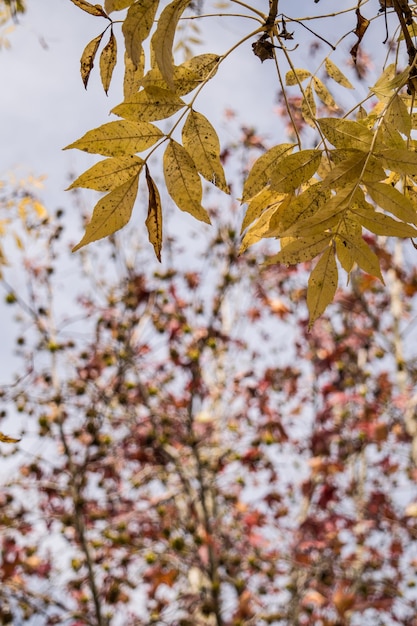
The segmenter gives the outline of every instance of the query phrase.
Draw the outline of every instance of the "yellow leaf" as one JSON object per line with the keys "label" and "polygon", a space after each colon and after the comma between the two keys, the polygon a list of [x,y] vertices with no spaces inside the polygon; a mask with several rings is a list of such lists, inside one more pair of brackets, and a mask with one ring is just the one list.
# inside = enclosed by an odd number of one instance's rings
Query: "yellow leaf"
{"label": "yellow leaf", "polygon": [[307,78],[311,76],[311,72],[307,70],[299,68],[294,68],[294,70],[288,71],[286,75],[285,80],[287,86],[291,86],[296,85],[303,81]]}
{"label": "yellow leaf", "polygon": [[337,109],[339,108],[330,92],[322,81],[316,77],[312,77],[314,90],[319,99],[327,106],[333,109]]}
{"label": "yellow leaf", "polygon": [[210,219],[205,209],[201,206],[202,192],[202,187],[200,177],[192,159],[184,147],[175,141],[171,139],[164,154],[163,165],[165,180],[168,192],[176,204],[181,210],[189,213],[199,220],[210,224]]}
{"label": "yellow leaf", "polygon": [[142,52],[142,44],[149,34],[154,22],[156,11],[159,5],[159,0],[140,0],[130,6],[123,24],[122,29],[124,35],[126,52],[132,61],[135,68],[139,66]]}
{"label": "yellow leaf", "polygon": [[151,177],[147,165],[145,168],[146,178],[148,189],[148,215],[145,223],[148,231],[149,240],[153,247],[158,260],[161,261],[162,237],[162,210],[159,191],[155,183]]}
{"label": "yellow leaf", "polygon": [[266,236],[266,234],[269,229],[269,225],[272,214],[276,210],[276,206],[272,205],[265,210],[257,221],[248,229],[243,238],[241,244],[239,252],[241,254],[249,247],[257,243]]}
{"label": "yellow leaf", "polygon": [[350,231],[346,231],[340,235],[340,240],[344,246],[348,249],[353,259],[363,271],[380,279],[382,283],[384,283],[380,268],[379,260],[377,256],[364,241],[360,233],[355,237],[355,231]]}
{"label": "yellow leaf", "polygon": [[97,16],[108,18],[106,13],[101,6],[97,4],[93,5],[85,0],[71,0],[75,5],[84,11],[92,15]]}
{"label": "yellow leaf", "polygon": [[244,203],[251,199],[256,195],[270,182],[271,172],[273,169],[281,160],[285,155],[293,150],[294,144],[287,143],[274,146],[255,161],[244,184],[242,199],[242,203]]}
{"label": "yellow leaf", "polygon": [[125,68],[124,75],[123,88],[124,98],[127,99],[133,94],[138,91],[142,83],[144,72],[145,58],[143,48],[141,48],[139,59],[136,67],[129,56],[125,51],[124,60]]}
{"label": "yellow leaf", "polygon": [[184,95],[191,92],[203,82],[213,78],[217,71],[220,59],[218,55],[210,53],[194,56],[182,64],[174,68],[174,82],[175,92],[180,95]]}
{"label": "yellow leaf", "polygon": [[156,63],[166,83],[171,90],[175,89],[173,78],[174,74],[173,47],[174,38],[176,33],[178,21],[186,7],[190,4],[190,0],[174,0],[164,8],[159,18],[157,28],[153,36],[151,41]]}
{"label": "yellow leaf", "polygon": [[410,68],[408,67],[402,72],[398,74],[396,64],[392,64],[387,66],[382,74],[375,84],[370,90],[373,93],[381,100],[385,100],[392,97],[394,91],[399,91],[401,87],[405,86],[409,78]]}
{"label": "yellow leaf", "polygon": [[[367,154],[361,151],[358,150],[350,152],[354,152],[354,155],[344,160],[330,170],[323,182],[323,186],[338,189],[342,188],[355,182],[360,180],[367,158]],[[382,169],[382,178],[385,178],[385,173]]]}
{"label": "yellow leaf", "polygon": [[81,71],[81,75],[85,88],[87,88],[88,81],[92,70],[94,65],[94,60],[103,35],[105,33],[101,33],[101,34],[88,43],[83,52],[81,58],[80,62],[81,66],[80,71]]}
{"label": "yellow leaf", "polygon": [[312,215],[308,215],[301,220],[301,214],[296,221],[284,232],[285,236],[307,237],[321,233],[334,226],[339,222],[350,206],[353,202],[353,198],[360,199],[364,196],[361,190],[355,192],[354,187],[344,188],[328,199],[327,195],[323,198],[318,195],[318,204],[317,208]]}
{"label": "yellow leaf", "polygon": [[242,232],[253,222],[260,217],[262,213],[272,205],[276,206],[282,203],[282,201],[288,196],[285,194],[281,194],[271,191],[269,187],[265,187],[251,200],[246,211],[244,219],[242,223],[241,232]]}
{"label": "yellow leaf", "polygon": [[[174,82],[174,92],[178,95],[185,95],[191,92],[203,82],[208,80],[216,74],[220,59],[219,55],[213,54],[202,54],[191,58],[181,65],[174,67],[173,84]],[[158,67],[153,67],[146,74],[142,82],[142,87],[154,86],[167,89],[167,84]]]}
{"label": "yellow leaf", "polygon": [[77,141],[63,148],[68,149],[76,148],[89,153],[115,157],[129,155],[145,150],[154,145],[164,134],[155,126],[147,122],[136,123],[129,121],[122,120],[110,122],[88,132]]}
{"label": "yellow leaf", "polygon": [[386,114],[386,121],[392,125],[392,127],[396,129],[404,135],[409,136],[411,131],[412,126],[411,115],[402,97],[395,93],[390,101],[390,105]]}
{"label": "yellow leaf", "polygon": [[378,235],[386,236],[390,236],[402,238],[417,237],[417,230],[410,225],[397,221],[390,217],[380,212],[375,211],[370,203],[365,203],[365,205],[359,205],[352,209],[351,210],[352,213],[362,226],[368,230]]}
{"label": "yellow leaf", "polygon": [[324,250],[328,246],[332,236],[328,233],[321,233],[308,237],[301,237],[293,240],[282,248],[278,254],[267,259],[267,264],[281,263],[287,265],[294,265],[303,262],[309,261],[314,258]]}
{"label": "yellow leaf", "polygon": [[322,118],[317,121],[325,137],[337,148],[351,148],[368,151],[371,145],[373,138],[373,133],[360,122],[334,118]]}
{"label": "yellow leaf", "polygon": [[139,174],[136,174],[126,182],[109,193],[98,201],[94,209],[92,217],[80,242],[73,248],[73,252],[92,242],[113,234],[124,226],[129,222],[137,193],[138,187]]}
{"label": "yellow leaf", "polygon": [[412,176],[416,174],[417,170],[417,153],[410,150],[389,149],[385,150],[381,150],[378,155],[383,161],[384,167],[404,175],[408,175]]}
{"label": "yellow leaf", "polygon": [[106,192],[118,187],[140,172],[143,165],[143,160],[138,157],[131,155],[131,156],[115,158],[109,158],[99,162],[91,167],[73,182],[68,189],[69,190],[80,187]]}
{"label": "yellow leaf", "polygon": [[191,109],[183,128],[182,137],[184,147],[191,157],[199,173],[205,178],[226,193],[230,193],[225,177],[222,165],[220,159],[220,143],[216,131],[204,115]]}
{"label": "yellow leaf", "polygon": [[136,121],[152,121],[164,119],[170,117],[186,105],[179,97],[169,90],[154,86],[150,86],[132,95],[122,103],[112,109],[112,113],[129,120]]}
{"label": "yellow leaf", "polygon": [[328,204],[331,198],[330,190],[323,189],[321,182],[309,187],[303,192],[296,197],[292,197],[291,201],[281,217],[281,232],[293,230],[293,227],[297,231],[299,223],[304,222],[313,216],[323,207]]}
{"label": "yellow leaf", "polygon": [[0,442],[9,443],[16,443],[20,441],[22,439],[18,438],[13,438],[6,435],[0,432]]}
{"label": "yellow leaf", "polygon": [[368,194],[376,204],[385,211],[389,212],[402,221],[417,224],[417,214],[412,202],[395,188],[388,184],[384,183],[367,183],[366,186]]}
{"label": "yellow leaf", "polygon": [[325,68],[327,73],[329,77],[342,86],[349,89],[353,89],[354,88],[350,82],[337,66],[330,58],[325,58]]}
{"label": "yellow leaf", "polygon": [[304,119],[308,124],[314,128],[316,128],[314,121],[316,118],[316,105],[311,85],[309,84],[304,91],[303,97],[301,105],[301,112]]}
{"label": "yellow leaf", "polygon": [[309,312],[309,326],[310,328],[327,307],[333,301],[338,285],[338,271],[333,247],[329,246],[320,258],[310,275],[308,283],[307,296],[307,304]]}
{"label": "yellow leaf", "polygon": [[111,29],[110,37],[108,42],[102,51],[100,58],[100,72],[103,88],[107,96],[112,76],[117,60],[117,46],[116,39]]}
{"label": "yellow leaf", "polygon": [[303,183],[308,181],[316,171],[321,161],[321,151],[317,150],[302,150],[298,152],[285,157],[271,170],[271,189],[281,192],[290,192],[296,189]]}
{"label": "yellow leaf", "polygon": [[114,11],[119,11],[124,9],[132,5],[135,0],[105,0],[104,5],[105,9],[108,14]]}

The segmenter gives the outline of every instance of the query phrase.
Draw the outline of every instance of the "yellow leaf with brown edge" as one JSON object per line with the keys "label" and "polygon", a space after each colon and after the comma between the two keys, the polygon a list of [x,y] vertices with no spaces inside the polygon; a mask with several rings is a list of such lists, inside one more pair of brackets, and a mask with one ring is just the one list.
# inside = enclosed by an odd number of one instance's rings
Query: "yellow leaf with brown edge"
{"label": "yellow leaf with brown edge", "polygon": [[111,235],[126,225],[130,219],[137,193],[138,187],[139,174],[136,174],[126,182],[109,193],[98,201],[94,209],[92,217],[86,228],[85,234],[78,244],[73,248],[73,252],[92,242]]}
{"label": "yellow leaf with brown edge", "polygon": [[181,210],[189,213],[197,219],[206,223],[210,223],[210,219],[208,213],[201,205],[202,195],[202,188],[201,181],[196,166],[185,148],[175,141],[171,140],[166,148],[163,159],[164,176],[168,192],[175,203]]}
{"label": "yellow leaf with brown edge", "polygon": [[143,165],[143,160],[137,156],[131,155],[126,157],[110,158],[98,162],[80,176],[69,186],[67,190],[81,187],[95,190],[105,192],[112,190],[121,185],[140,172]]}
{"label": "yellow leaf with brown edge", "polygon": [[97,4],[93,5],[85,0],[71,0],[71,2],[84,11],[94,16],[98,16],[108,18],[108,16],[104,10],[101,6]]}
{"label": "yellow leaf with brown edge", "polygon": [[224,171],[220,159],[220,143],[216,132],[213,126],[205,116],[191,109],[188,115],[182,131],[182,138],[184,147],[191,157],[199,173],[207,180],[226,193],[230,193],[225,177]]}
{"label": "yellow leaf with brown edge", "polygon": [[107,123],[97,128],[87,132],[83,137],[64,148],[64,150],[76,148],[92,154],[99,154],[112,157],[125,156],[146,150],[155,144],[164,134],[155,126],[147,122],[136,123],[128,120],[121,120]]}
{"label": "yellow leaf with brown edge", "polygon": [[117,60],[117,44],[116,39],[112,30],[111,31],[109,41],[103,49],[100,58],[100,72],[103,88],[107,96],[111,81],[113,73]]}
{"label": "yellow leaf with brown edge", "polygon": [[149,240],[153,247],[158,260],[161,261],[162,239],[162,210],[159,191],[149,172],[147,165],[145,165],[146,178],[148,189],[148,215],[145,223],[148,231]]}
{"label": "yellow leaf with brown edge", "polygon": [[0,442],[7,443],[16,443],[20,441],[22,439],[18,438],[14,438],[4,434],[1,431],[0,433]]}
{"label": "yellow leaf with brown edge", "polygon": [[88,43],[83,52],[80,61],[80,69],[81,75],[85,89],[87,88],[88,81],[92,70],[94,66],[94,60],[99,46],[104,33],[101,34]]}
{"label": "yellow leaf with brown edge", "polygon": [[333,246],[328,246],[327,250],[324,252],[311,272],[308,283],[307,294],[307,304],[309,312],[309,329],[313,324],[320,317],[327,307],[333,301],[338,285],[338,271]]}
{"label": "yellow leaf with brown edge", "polygon": [[175,88],[173,79],[174,73],[173,45],[179,19],[186,8],[190,4],[190,0],[174,0],[164,8],[158,20],[157,28],[152,38],[151,43],[156,63],[168,87],[172,90]]}
{"label": "yellow leaf with brown edge", "polygon": [[122,30],[124,36],[126,53],[130,58],[135,68],[139,66],[142,50],[143,41],[148,37],[154,23],[155,15],[159,5],[159,0],[141,0],[132,4],[129,8],[125,19],[123,23]]}

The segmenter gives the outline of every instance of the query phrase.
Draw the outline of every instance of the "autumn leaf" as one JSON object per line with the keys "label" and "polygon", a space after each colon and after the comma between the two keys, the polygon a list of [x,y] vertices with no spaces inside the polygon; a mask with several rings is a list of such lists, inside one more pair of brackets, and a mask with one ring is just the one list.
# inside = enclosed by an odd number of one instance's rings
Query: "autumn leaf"
{"label": "autumn leaf", "polygon": [[370,23],[370,21],[361,14],[358,7],[356,10],[357,23],[355,28],[354,33],[357,36],[358,40],[351,49],[350,52],[353,62],[356,64],[359,47],[361,42]]}
{"label": "autumn leaf", "polygon": [[101,6],[97,4],[93,5],[85,0],[71,0],[71,2],[84,11],[94,16],[99,16],[103,17],[108,18],[108,16]]}
{"label": "autumn leaf", "polygon": [[182,133],[183,145],[191,157],[200,174],[209,181],[226,193],[230,193],[225,177],[222,165],[220,159],[220,143],[216,131],[204,115],[193,110],[191,110],[184,125]]}
{"label": "autumn leaf", "polygon": [[328,56],[325,60],[325,68],[328,75],[331,78],[337,83],[346,88],[350,89],[354,89],[353,85],[350,82],[338,67]]}
{"label": "autumn leaf", "polygon": [[139,66],[142,52],[142,46],[143,42],[149,35],[154,22],[156,12],[159,5],[159,0],[143,0],[131,4],[128,11],[122,27],[125,43],[126,53],[131,60],[135,68]]}
{"label": "autumn leaf", "polygon": [[143,165],[143,160],[138,157],[132,155],[127,157],[109,158],[101,161],[95,164],[74,181],[68,188],[68,190],[80,187],[92,189],[105,192],[112,190],[126,182],[134,176],[139,173]]}
{"label": "autumn leaf", "polygon": [[117,46],[116,39],[114,35],[113,30],[111,30],[110,37],[108,42],[102,51],[100,58],[100,72],[103,88],[107,96],[112,76],[117,60]]}
{"label": "autumn leaf", "polygon": [[321,159],[321,151],[317,150],[303,150],[285,157],[271,170],[271,189],[282,192],[289,192],[295,190],[303,183],[308,181],[316,171]]}
{"label": "autumn leaf", "polygon": [[294,144],[287,143],[283,144],[280,144],[270,149],[255,161],[244,184],[241,203],[247,202],[258,194],[266,185],[270,183],[271,177],[271,173],[284,156],[292,151],[294,147]]}
{"label": "autumn leaf", "polygon": [[154,86],[150,86],[132,95],[112,110],[112,113],[129,120],[138,121],[154,121],[168,118],[185,106],[185,103],[174,93],[166,89]]}
{"label": "autumn leaf", "polygon": [[210,219],[205,209],[201,206],[202,194],[202,187],[200,178],[196,167],[192,159],[184,147],[175,141],[171,139],[164,154],[163,164],[165,180],[168,192],[176,204],[181,210],[189,213],[199,220],[210,224]]}
{"label": "autumn leaf", "polygon": [[322,255],[310,275],[308,283],[307,296],[307,304],[309,312],[309,327],[311,328],[315,321],[320,317],[327,307],[333,301],[338,285],[338,271],[333,247],[329,246],[327,250]]}
{"label": "autumn leaf", "polygon": [[147,122],[135,123],[130,121],[122,120],[110,122],[88,132],[78,140],[64,148],[65,150],[75,148],[94,154],[100,154],[107,156],[115,157],[129,155],[148,149],[156,143],[163,135],[161,131],[155,126]]}
{"label": "autumn leaf", "polygon": [[147,228],[150,242],[153,246],[156,255],[159,261],[161,261],[162,237],[162,211],[160,197],[158,189],[150,175],[148,168],[146,164],[145,169],[146,178],[148,189],[148,215],[145,223]]}
{"label": "autumn leaf", "polygon": [[292,70],[288,71],[285,77],[285,85],[290,86],[296,85],[303,81],[307,78],[311,76],[311,72],[305,69],[299,68],[295,68]]}
{"label": "autumn leaf", "polygon": [[174,39],[177,27],[178,21],[186,7],[190,4],[190,0],[174,0],[164,8],[159,18],[157,28],[153,36],[151,41],[156,63],[166,83],[170,89],[174,90],[174,82],[173,80],[174,70],[173,51],[172,53]]}
{"label": "autumn leaf", "polygon": [[0,442],[7,443],[17,443],[22,439],[18,438],[14,438],[4,434],[1,431],[0,434]]}
{"label": "autumn leaf", "polygon": [[81,58],[80,62],[81,66],[80,71],[81,71],[81,75],[85,88],[87,88],[88,81],[92,70],[94,65],[94,60],[99,46],[104,33],[101,34],[88,43],[83,52]]}
{"label": "autumn leaf", "polygon": [[80,242],[73,248],[73,252],[92,242],[113,234],[124,226],[129,222],[137,193],[138,187],[139,174],[137,174],[99,200],[94,209],[92,217]]}
{"label": "autumn leaf", "polygon": [[361,123],[356,121],[333,118],[321,118],[317,120],[321,130],[330,143],[337,148],[343,148],[363,150],[368,152],[373,139],[373,132]]}
{"label": "autumn leaf", "polygon": [[110,13],[114,11],[119,11],[124,9],[132,5],[135,1],[136,0],[104,0],[104,6],[107,13]]}
{"label": "autumn leaf", "polygon": [[124,98],[127,99],[132,95],[139,91],[140,86],[141,86],[144,74],[145,58],[142,46],[139,55],[139,60],[136,65],[135,65],[125,50],[124,63],[125,67],[123,85],[123,90]]}

